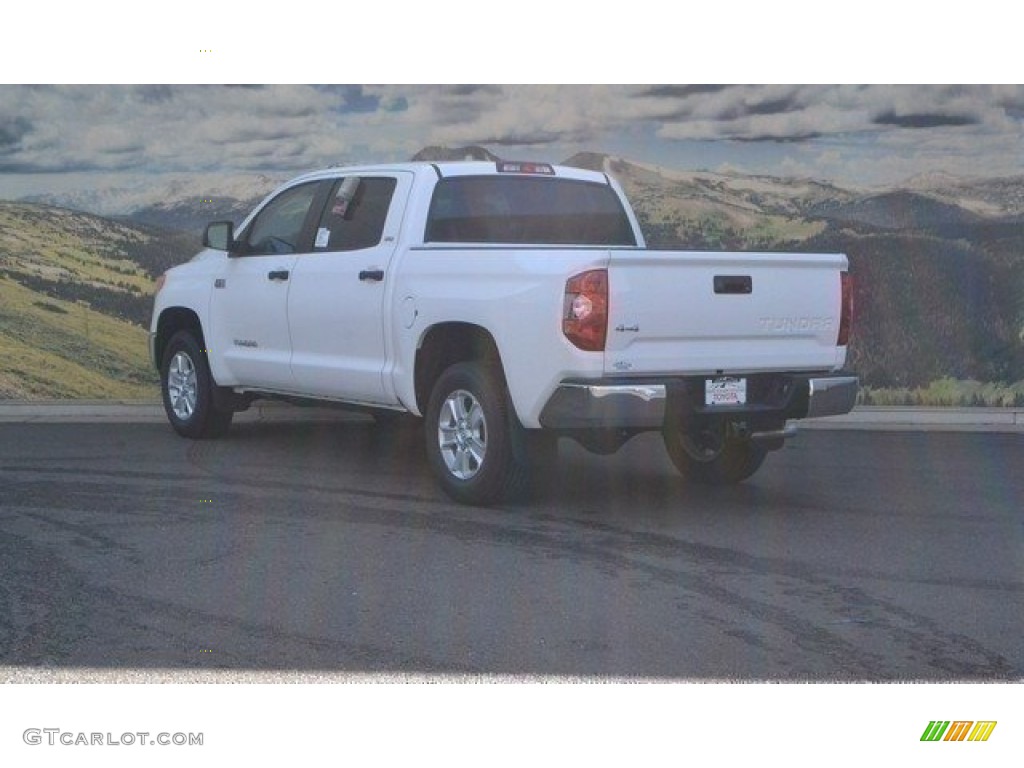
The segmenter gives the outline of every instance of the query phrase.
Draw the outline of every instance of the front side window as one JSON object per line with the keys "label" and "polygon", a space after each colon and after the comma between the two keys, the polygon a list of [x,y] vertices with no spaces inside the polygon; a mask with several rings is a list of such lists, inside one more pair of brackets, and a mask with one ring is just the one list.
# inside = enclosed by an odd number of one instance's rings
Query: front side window
{"label": "front side window", "polygon": [[333,189],[318,226],[315,245],[315,250],[349,251],[372,247],[380,244],[397,181],[390,177],[370,177],[362,178],[348,177],[338,181]]}
{"label": "front side window", "polygon": [[300,241],[302,237],[305,222],[316,194],[319,182],[312,182],[293,187],[283,192],[264,207],[258,214],[244,239],[246,255],[295,254],[303,245]]}
{"label": "front side window", "polygon": [[635,237],[620,200],[608,184],[548,177],[499,176],[468,176],[443,179],[436,185],[430,209],[425,235],[425,242],[457,242],[570,245],[636,245]]}

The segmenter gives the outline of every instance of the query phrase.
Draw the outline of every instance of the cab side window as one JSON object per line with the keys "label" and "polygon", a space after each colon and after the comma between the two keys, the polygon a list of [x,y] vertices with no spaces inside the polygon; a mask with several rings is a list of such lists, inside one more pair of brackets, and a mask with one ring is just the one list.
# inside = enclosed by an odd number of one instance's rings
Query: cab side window
{"label": "cab side window", "polygon": [[318,181],[300,185],[284,191],[264,207],[256,217],[244,238],[244,255],[264,255],[289,254],[309,249],[308,243],[303,242],[306,222],[319,185]]}
{"label": "cab side window", "polygon": [[346,179],[339,180],[332,191],[317,230],[316,251],[351,251],[375,246],[380,243],[391,202],[397,183],[396,178],[378,177],[359,178],[354,194],[349,198],[352,180],[346,186]]}

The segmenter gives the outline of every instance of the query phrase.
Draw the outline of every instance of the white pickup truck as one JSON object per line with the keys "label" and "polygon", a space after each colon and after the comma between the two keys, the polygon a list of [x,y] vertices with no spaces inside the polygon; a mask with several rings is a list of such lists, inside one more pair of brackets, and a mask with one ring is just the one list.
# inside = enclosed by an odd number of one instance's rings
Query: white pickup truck
{"label": "white pickup truck", "polygon": [[150,332],[151,356],[160,373],[164,406],[173,429],[189,438],[224,435],[234,413],[260,397],[327,401],[367,409],[381,417],[404,413],[423,418],[427,457],[443,489],[457,501],[494,504],[527,485],[531,470],[554,459],[557,437],[571,437],[595,452],[612,453],[637,433],[660,430],[670,458],[682,474],[700,483],[731,484],[749,477],[795,431],[790,420],[847,413],[855,403],[858,379],[844,371],[853,305],[845,255],[647,250],[637,220],[615,180],[600,172],[537,163],[445,162],[334,168],[302,175],[273,192],[236,230],[230,222],[211,223],[204,234],[204,251],[159,278]]}

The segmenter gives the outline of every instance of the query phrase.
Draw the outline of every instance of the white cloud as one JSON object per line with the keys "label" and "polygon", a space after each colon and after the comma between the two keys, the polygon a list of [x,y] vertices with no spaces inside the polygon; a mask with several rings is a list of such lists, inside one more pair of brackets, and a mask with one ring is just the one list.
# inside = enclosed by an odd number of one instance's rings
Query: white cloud
{"label": "white cloud", "polygon": [[336,162],[403,159],[428,144],[485,143],[499,154],[563,158],[577,151],[644,143],[645,161],[681,156],[678,147],[705,147],[714,160],[763,172],[792,173],[844,180],[888,180],[930,170],[983,174],[1020,172],[1024,89],[1014,86],[556,86],[384,86],[354,87],[96,86],[32,87],[0,86],[0,172],[58,172],[78,169],[130,173],[265,171],[297,171]]}

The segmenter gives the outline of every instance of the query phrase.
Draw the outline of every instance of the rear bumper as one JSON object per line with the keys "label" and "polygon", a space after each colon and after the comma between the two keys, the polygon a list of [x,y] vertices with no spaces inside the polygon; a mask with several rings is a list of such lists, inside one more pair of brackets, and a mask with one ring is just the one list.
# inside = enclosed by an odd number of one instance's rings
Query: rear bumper
{"label": "rear bumper", "polygon": [[757,375],[748,377],[751,394],[747,404],[740,406],[705,406],[703,399],[704,377],[663,378],[646,381],[565,381],[557,388],[540,415],[541,426],[556,429],[601,429],[605,428],[660,429],[669,413],[686,418],[723,418],[751,420],[764,425],[777,424],[789,419],[815,418],[848,413],[854,407],[859,385],[858,377],[843,373],[818,375],[798,374]]}
{"label": "rear bumper", "polygon": [[559,386],[541,413],[540,420],[543,427],[562,429],[620,427],[659,428],[663,424],[666,410],[667,388],[665,384],[658,383],[644,384],[592,384],[569,382]]}
{"label": "rear bumper", "polygon": [[850,412],[855,405],[860,381],[854,376],[832,376],[830,377],[815,377],[808,380],[809,387],[807,412],[804,418],[813,418],[829,416],[842,415]]}

